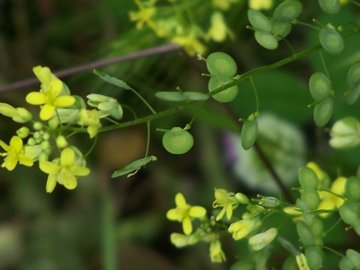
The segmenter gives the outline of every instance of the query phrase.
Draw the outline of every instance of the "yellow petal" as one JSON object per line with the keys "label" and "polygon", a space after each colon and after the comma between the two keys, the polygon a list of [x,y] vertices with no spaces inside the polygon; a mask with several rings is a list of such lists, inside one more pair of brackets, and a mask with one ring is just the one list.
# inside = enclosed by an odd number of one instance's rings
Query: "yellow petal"
{"label": "yellow petal", "polygon": [[200,206],[194,206],[190,208],[189,213],[190,217],[197,218],[201,218],[205,216],[206,214],[206,209]]}
{"label": "yellow petal", "polygon": [[182,223],[183,230],[185,234],[186,235],[187,235],[191,234],[192,230],[192,224],[190,218],[185,218]]}
{"label": "yellow petal", "polygon": [[51,79],[51,74],[52,76],[50,69],[47,67],[37,66],[33,68],[33,71],[36,76],[42,84],[47,84],[49,83]]}
{"label": "yellow petal", "polygon": [[75,151],[68,147],[61,152],[60,161],[60,163],[62,167],[68,167],[73,165],[75,160]]}
{"label": "yellow petal", "polygon": [[69,189],[70,190],[75,189],[77,186],[77,180],[75,176],[69,171],[66,170],[61,174],[61,178],[59,182],[65,186],[65,188]]}
{"label": "yellow petal", "polygon": [[55,112],[55,108],[54,106],[49,104],[45,104],[41,109],[40,114],[40,119],[44,121],[46,121],[48,120],[53,116]]}
{"label": "yellow petal", "polygon": [[9,154],[4,160],[3,165],[2,163],[1,167],[5,167],[6,169],[10,171],[14,170],[15,166],[16,167],[18,160],[15,154]]}
{"label": "yellow petal", "polygon": [[21,151],[23,147],[23,142],[21,138],[17,136],[13,136],[10,141],[10,148],[16,152],[17,152],[17,153]]}
{"label": "yellow petal", "polygon": [[226,216],[228,220],[230,220],[232,216],[233,212],[233,209],[231,204],[229,204],[226,208]]}
{"label": "yellow petal", "polygon": [[90,169],[89,169],[85,167],[75,166],[71,166],[71,168],[70,168],[72,173],[76,176],[85,176],[89,174],[90,173]]}
{"label": "yellow petal", "polygon": [[57,183],[56,178],[56,176],[54,175],[49,175],[47,180],[46,187],[46,191],[47,193],[51,193],[55,188]]}
{"label": "yellow petal", "polygon": [[176,221],[182,221],[183,217],[182,213],[176,209],[171,209],[169,210],[168,210],[166,215],[169,220]]}
{"label": "yellow petal", "polygon": [[40,160],[39,165],[40,170],[48,174],[55,174],[59,173],[60,169],[60,166],[54,163],[47,161],[41,161]]}
{"label": "yellow petal", "polygon": [[26,102],[33,105],[41,105],[45,103],[46,101],[46,95],[44,93],[38,92],[32,92],[28,94],[27,94],[26,98]]}
{"label": "yellow petal", "polygon": [[33,159],[32,161],[31,157],[21,154],[20,156],[19,154],[19,163],[25,166],[31,167],[33,164]]}
{"label": "yellow petal", "polygon": [[347,180],[347,178],[343,177],[339,177],[332,183],[331,190],[331,191],[337,194],[342,195],[345,191],[346,184]]}
{"label": "yellow petal", "polygon": [[6,143],[1,140],[0,141],[0,145],[5,151],[9,151],[9,147]]}
{"label": "yellow petal", "polygon": [[63,82],[57,79],[50,81],[48,92],[47,90],[47,92],[51,97],[52,100],[55,100],[60,94],[63,88]]}
{"label": "yellow petal", "polygon": [[186,201],[182,193],[177,193],[175,197],[175,202],[176,206],[180,207],[181,208],[186,207],[187,205]]}
{"label": "yellow petal", "polygon": [[62,96],[58,97],[55,101],[54,104],[56,107],[67,107],[72,106],[75,102],[75,98],[71,96]]}

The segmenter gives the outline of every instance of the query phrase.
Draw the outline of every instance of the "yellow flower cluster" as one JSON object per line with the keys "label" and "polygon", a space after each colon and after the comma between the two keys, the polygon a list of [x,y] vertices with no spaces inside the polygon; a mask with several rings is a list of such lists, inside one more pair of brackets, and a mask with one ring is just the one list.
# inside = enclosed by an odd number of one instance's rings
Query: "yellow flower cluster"
{"label": "yellow flower cluster", "polygon": [[[130,19],[135,22],[138,29],[142,29],[145,25],[153,31],[158,37],[167,39],[167,40],[183,47],[190,55],[206,53],[206,42],[210,41],[219,42],[225,41],[227,37],[234,37],[226,23],[223,12],[227,10],[234,4],[241,2],[238,0],[213,0],[209,6],[211,14],[209,24],[205,26],[200,25],[191,18],[196,17],[196,9],[191,9],[192,1],[177,3],[173,2],[167,7],[163,5],[159,9],[157,0],[148,1],[140,0],[135,0],[138,10],[129,12]],[[184,16],[189,18],[192,21],[189,23],[180,16],[178,12],[184,12]]]}
{"label": "yellow flower cluster", "polygon": [[[50,193],[59,184],[70,190],[77,187],[77,178],[88,175],[91,171],[87,168],[83,155],[78,148],[70,144],[67,137],[74,130],[70,130],[73,126],[84,127],[91,138],[95,137],[102,126],[101,119],[107,117],[118,120],[122,118],[123,112],[121,105],[112,97],[94,94],[88,95],[88,105],[93,108],[88,109],[84,100],[79,97],[72,96],[66,84],[53,74],[48,67],[37,66],[32,69],[40,84],[39,91],[33,91],[26,95],[25,101],[32,105],[39,106],[39,119],[32,122],[33,116],[31,112],[24,108],[17,108],[5,103],[0,103],[0,114],[10,118],[15,122],[23,124],[16,132],[8,144],[0,139],[0,157],[4,157],[1,167],[11,171],[19,164],[30,167],[37,162],[40,170],[48,175],[46,186],[46,191]],[[31,126],[24,126],[30,122]]]}

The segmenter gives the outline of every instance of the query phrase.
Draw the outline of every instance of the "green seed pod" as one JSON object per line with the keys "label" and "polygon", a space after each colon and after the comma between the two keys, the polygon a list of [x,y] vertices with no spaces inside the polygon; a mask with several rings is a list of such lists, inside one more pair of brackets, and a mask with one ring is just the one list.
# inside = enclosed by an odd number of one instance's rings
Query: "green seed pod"
{"label": "green seed pod", "polygon": [[321,8],[325,13],[330,14],[335,14],[339,12],[340,10],[340,5],[339,0],[319,0],[319,4]]}
{"label": "green seed pod", "polygon": [[339,212],[340,216],[345,223],[354,227],[360,225],[360,206],[358,202],[353,200],[348,200],[339,208]]}
{"label": "green seed pod", "polygon": [[[233,101],[236,97],[238,93],[238,87],[235,85],[212,96],[212,98],[219,102],[226,103]],[[209,81],[208,86],[209,92],[211,92],[215,90],[225,84],[227,82],[223,82],[212,76]]]}
{"label": "green seed pod", "polygon": [[209,55],[206,60],[207,68],[211,75],[215,75],[221,78],[229,78],[234,76],[237,72],[237,67],[236,63],[233,58],[229,55],[223,52],[214,52]]}
{"label": "green seed pod", "polygon": [[345,98],[346,102],[350,105],[354,104],[358,99],[360,95],[360,82],[357,86],[352,89],[351,89],[345,94]]}
{"label": "green seed pod", "polygon": [[339,269],[342,270],[353,270],[354,268],[353,264],[351,262],[347,257],[344,257],[340,260],[339,265]]}
{"label": "green seed pod", "polygon": [[349,198],[349,199],[353,199],[357,200],[360,199],[360,178],[356,176],[352,176],[347,179],[345,191],[345,196]]}
{"label": "green seed pod", "polygon": [[356,269],[360,269],[360,253],[359,253],[356,251],[352,249],[349,249],[346,251],[346,255],[349,260],[354,266]]}
{"label": "green seed pod", "polygon": [[319,39],[320,43],[325,50],[329,53],[332,54],[336,54],[341,52],[344,48],[344,41],[341,35],[334,29],[329,27],[325,27],[320,31],[319,35]]}
{"label": "green seed pod", "polygon": [[322,264],[323,258],[322,260],[323,254],[321,248],[315,247],[309,247],[305,249],[305,255],[307,259],[309,267],[312,270],[317,270],[322,268]]}
{"label": "green seed pod", "polygon": [[296,0],[287,0],[278,5],[274,12],[274,17],[285,21],[290,22],[297,18],[302,11],[303,7],[301,2]]}
{"label": "green seed pod", "polygon": [[351,89],[352,88],[353,88],[360,84],[360,62],[351,66],[347,74],[346,81],[347,79],[347,83]]}
{"label": "green seed pod", "polygon": [[301,167],[298,173],[299,181],[301,185],[304,190],[316,191],[318,186],[318,180],[316,175],[313,170],[307,167]]}
{"label": "green seed pod", "polygon": [[258,43],[263,47],[267,49],[272,50],[276,49],[278,46],[278,40],[270,33],[262,31],[256,31],[255,34],[255,38]]}
{"label": "green seed pod", "polygon": [[322,100],[327,97],[331,94],[331,82],[327,76],[324,73],[319,72],[312,74],[312,75],[309,80],[309,87],[311,95],[314,99],[315,101],[319,101]]}
{"label": "green seed pod", "polygon": [[320,199],[319,195],[317,191],[306,190],[302,192],[301,196],[301,200],[306,203],[307,208],[311,211],[313,211],[317,209],[320,203]]}
{"label": "green seed pod", "polygon": [[308,247],[314,245],[314,238],[309,227],[303,222],[301,221],[296,224],[297,233],[301,242],[302,243],[304,247]]}
{"label": "green seed pod", "polygon": [[261,31],[270,32],[272,27],[271,25],[271,21],[261,12],[257,10],[251,9],[249,9],[247,13],[250,24],[252,25],[256,32],[257,31]]}
{"label": "green seed pod", "polygon": [[286,37],[291,31],[292,27],[291,23],[274,18],[271,23],[272,23],[272,28],[271,32],[274,37],[278,40],[280,40]]}
{"label": "green seed pod", "polygon": [[162,143],[165,149],[169,152],[173,154],[183,154],[189,151],[192,147],[194,143],[194,141],[192,135],[187,131],[186,131],[179,127],[175,127],[170,130],[172,131],[167,131],[164,135],[162,139]]}
{"label": "green seed pod", "polygon": [[353,148],[360,144],[360,123],[358,119],[354,117],[349,116],[341,119],[335,122],[330,131],[331,138],[329,144],[334,148],[340,149]]}
{"label": "green seed pod", "polygon": [[244,123],[242,128],[240,137],[241,141],[242,147],[246,150],[250,149],[254,144],[257,138],[258,134],[258,126],[257,119],[250,115],[249,117]]}
{"label": "green seed pod", "polygon": [[313,117],[314,115],[314,119],[316,126],[321,127],[325,126],[329,121],[333,113],[333,100],[330,96],[319,103],[315,105],[314,112]]}
{"label": "green seed pod", "polygon": [[322,238],[323,234],[324,227],[323,224],[322,220],[316,217],[313,220],[313,222],[310,228],[311,228],[311,231],[313,235],[318,237]]}
{"label": "green seed pod", "polygon": [[280,200],[275,197],[271,197],[267,196],[268,197],[262,197],[259,202],[259,205],[270,208],[272,208],[276,207],[280,205]]}

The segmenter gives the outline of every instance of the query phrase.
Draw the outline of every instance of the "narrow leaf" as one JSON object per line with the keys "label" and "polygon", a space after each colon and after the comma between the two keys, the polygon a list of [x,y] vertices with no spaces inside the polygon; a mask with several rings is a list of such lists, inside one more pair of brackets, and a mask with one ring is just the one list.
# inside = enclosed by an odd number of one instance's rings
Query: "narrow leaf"
{"label": "narrow leaf", "polygon": [[158,159],[154,156],[150,156],[134,161],[123,168],[120,169],[114,172],[111,177],[114,178],[122,176],[128,174],[128,178],[129,177],[135,174],[139,169],[147,164],[152,161],[156,161]]}

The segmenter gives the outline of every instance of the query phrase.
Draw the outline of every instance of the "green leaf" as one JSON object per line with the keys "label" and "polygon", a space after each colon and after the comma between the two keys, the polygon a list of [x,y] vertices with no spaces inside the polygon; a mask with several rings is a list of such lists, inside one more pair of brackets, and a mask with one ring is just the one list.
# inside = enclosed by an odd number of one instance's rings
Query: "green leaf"
{"label": "green leaf", "polygon": [[122,176],[128,174],[127,177],[129,177],[135,174],[139,169],[147,164],[152,161],[156,161],[158,159],[154,156],[149,156],[135,161],[120,169],[114,172],[111,177],[114,178]]}
{"label": "green leaf", "polygon": [[160,99],[165,101],[178,102],[189,100],[198,101],[204,101],[208,99],[209,97],[208,95],[203,93],[197,92],[178,92],[162,91],[158,91],[160,92],[156,92],[155,96]]}
{"label": "green leaf", "polygon": [[108,74],[101,72],[97,70],[94,70],[94,73],[98,76],[104,81],[119,87],[128,90],[133,90],[133,88],[131,87],[125,82],[121,80],[114,77],[108,75]]}

